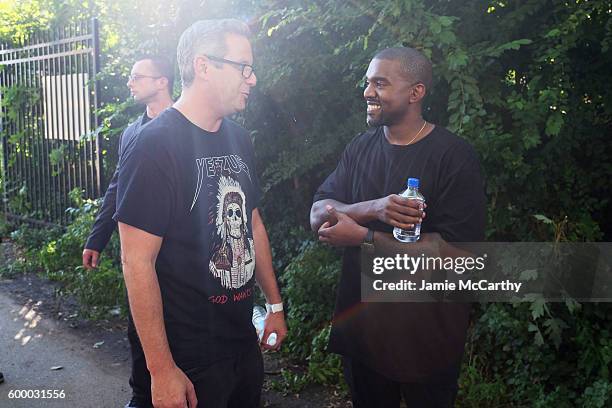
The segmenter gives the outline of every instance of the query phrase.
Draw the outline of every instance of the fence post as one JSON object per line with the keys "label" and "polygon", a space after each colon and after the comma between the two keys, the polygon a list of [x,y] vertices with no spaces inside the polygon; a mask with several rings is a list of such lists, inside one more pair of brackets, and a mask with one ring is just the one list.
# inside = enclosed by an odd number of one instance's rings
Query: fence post
{"label": "fence post", "polygon": [[97,180],[96,189],[96,195],[100,196],[102,192],[102,188],[105,184],[102,162],[103,158],[102,153],[102,143],[98,130],[99,124],[97,109],[99,105],[98,104],[99,90],[100,92],[98,73],[99,75],[100,61],[99,24],[98,19],[95,17],[91,19],[93,40],[93,63],[94,85],[94,120],[92,128],[95,133],[96,159],[96,176]]}

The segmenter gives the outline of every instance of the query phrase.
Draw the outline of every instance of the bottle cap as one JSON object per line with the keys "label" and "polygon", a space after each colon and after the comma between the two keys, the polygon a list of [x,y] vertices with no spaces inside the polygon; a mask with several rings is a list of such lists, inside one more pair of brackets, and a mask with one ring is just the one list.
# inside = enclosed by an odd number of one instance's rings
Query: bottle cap
{"label": "bottle cap", "polygon": [[420,183],[418,178],[409,178],[407,182],[407,186],[410,187],[415,188],[419,188],[419,185]]}
{"label": "bottle cap", "polygon": [[274,332],[269,335],[266,343],[270,346],[275,346],[277,342],[277,336],[275,332]]}

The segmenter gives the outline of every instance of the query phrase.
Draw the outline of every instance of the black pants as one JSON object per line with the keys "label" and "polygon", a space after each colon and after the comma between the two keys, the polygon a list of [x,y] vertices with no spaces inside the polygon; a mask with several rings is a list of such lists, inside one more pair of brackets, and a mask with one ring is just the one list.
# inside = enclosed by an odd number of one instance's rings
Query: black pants
{"label": "black pants", "polygon": [[[225,359],[214,363],[208,366],[198,368],[185,372],[194,385],[199,406],[207,408],[259,408],[263,381],[263,359],[258,345],[255,340],[252,346],[234,358]],[[130,340],[132,351],[132,375],[129,381],[133,391],[132,405],[141,408],[152,408],[150,389],[151,383],[149,372],[146,367],[145,357],[137,337],[136,332],[128,327],[128,336]]]}
{"label": "black pants", "polygon": [[194,385],[198,401],[198,406],[206,408],[259,408],[263,381],[263,358],[258,345],[255,340],[252,347],[241,355],[235,358],[220,361],[194,373]]}
{"label": "black pants", "polygon": [[456,380],[447,384],[434,384],[400,383],[389,379],[351,358],[343,357],[344,376],[350,390],[354,408],[399,408],[402,396],[408,408],[453,408],[458,389]]}

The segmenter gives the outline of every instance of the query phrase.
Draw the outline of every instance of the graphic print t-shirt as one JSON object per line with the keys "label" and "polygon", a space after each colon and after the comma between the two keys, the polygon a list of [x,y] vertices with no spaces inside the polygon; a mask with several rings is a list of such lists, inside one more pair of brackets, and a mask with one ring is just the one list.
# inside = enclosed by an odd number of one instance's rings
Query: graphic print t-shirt
{"label": "graphic print t-shirt", "polygon": [[116,221],[127,224],[163,238],[156,265],[163,305],[164,318],[168,339],[175,360],[203,364],[231,355],[254,341],[254,330],[251,321],[255,264],[255,257],[251,216],[259,201],[260,191],[255,169],[252,143],[246,131],[231,120],[224,119],[218,132],[208,132],[196,126],[175,109],[170,108],[149,124],[131,142],[121,160],[118,185]]}

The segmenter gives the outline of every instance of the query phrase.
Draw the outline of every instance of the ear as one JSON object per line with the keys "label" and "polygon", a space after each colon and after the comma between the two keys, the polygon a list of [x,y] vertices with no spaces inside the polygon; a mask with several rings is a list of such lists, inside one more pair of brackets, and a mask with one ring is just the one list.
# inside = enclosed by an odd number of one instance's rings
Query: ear
{"label": "ear", "polygon": [[200,55],[195,58],[193,62],[193,65],[195,77],[199,77],[204,78],[206,75],[209,62],[208,58],[205,57]]}
{"label": "ear", "polygon": [[411,103],[416,103],[421,102],[424,97],[426,96],[427,92],[425,85],[421,83],[417,83],[412,89],[410,99]]}
{"label": "ear", "polygon": [[158,80],[161,88],[167,88],[168,84],[168,79],[165,77],[160,77]]}

